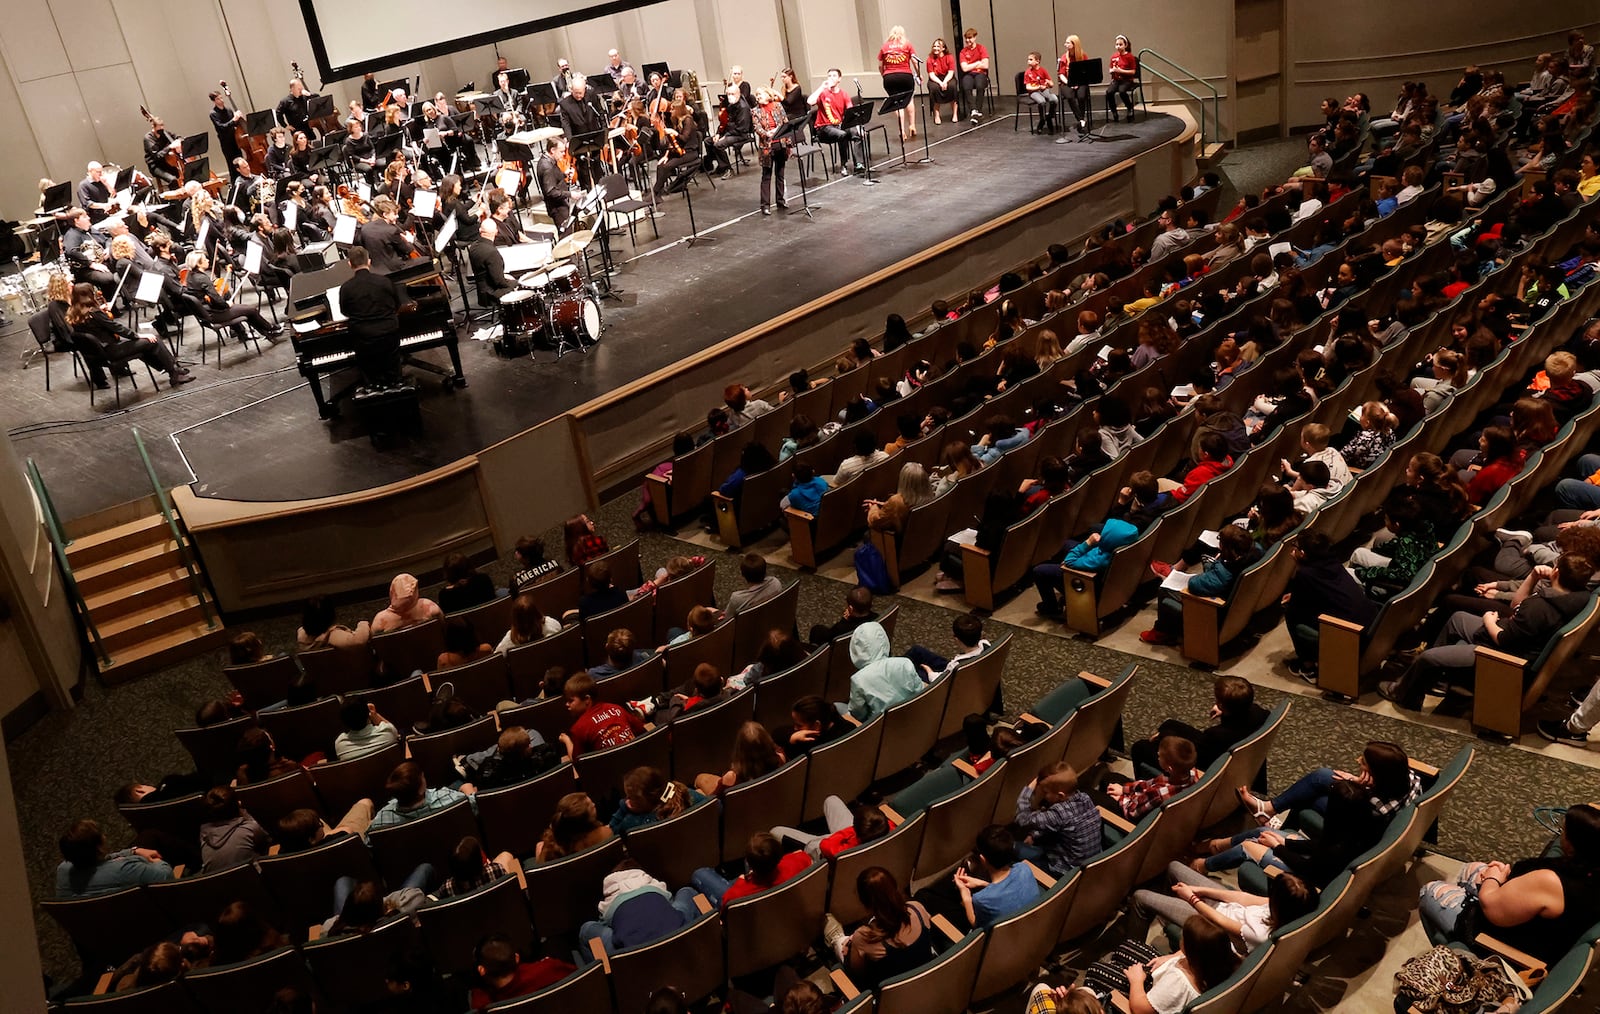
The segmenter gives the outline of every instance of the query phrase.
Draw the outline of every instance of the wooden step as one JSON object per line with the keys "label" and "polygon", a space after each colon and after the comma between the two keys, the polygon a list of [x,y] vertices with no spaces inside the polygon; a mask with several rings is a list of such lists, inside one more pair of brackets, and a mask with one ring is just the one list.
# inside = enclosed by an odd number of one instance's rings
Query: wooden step
{"label": "wooden step", "polygon": [[1223,156],[1228,151],[1228,144],[1221,142],[1213,142],[1204,145],[1198,159],[1201,163],[1209,163]]}
{"label": "wooden step", "polygon": [[82,567],[74,565],[73,572],[81,594],[86,597],[104,592],[144,576],[171,569],[183,570],[182,557],[177,543],[169,537],[165,540],[129,550],[117,556],[95,562]]}
{"label": "wooden step", "polygon": [[186,594],[178,598],[133,610],[105,621],[97,621],[96,625],[104,649],[114,657],[121,651],[153,638],[157,638],[171,631],[204,623],[206,606],[195,596]]}
{"label": "wooden step", "polygon": [[202,619],[195,623],[169,630],[157,636],[111,653],[112,664],[102,669],[99,675],[105,684],[114,685],[154,672],[181,661],[209,652],[226,643],[232,634],[219,622],[215,628],[209,628]]}
{"label": "wooden step", "polygon": [[171,540],[171,531],[164,518],[159,513],[76,538],[67,548],[67,557],[75,568],[102,561],[148,545]]}
{"label": "wooden step", "polygon": [[182,598],[193,593],[193,584],[186,569],[180,566],[135,576],[130,580],[85,596],[87,608],[96,623],[103,623],[131,612]]}

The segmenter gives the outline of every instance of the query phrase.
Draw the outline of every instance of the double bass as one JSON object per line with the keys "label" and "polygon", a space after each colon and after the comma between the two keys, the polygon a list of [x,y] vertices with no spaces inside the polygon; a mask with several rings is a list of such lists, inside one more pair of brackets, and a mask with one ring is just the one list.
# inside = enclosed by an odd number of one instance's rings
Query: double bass
{"label": "double bass", "polygon": [[[268,144],[265,135],[252,135],[248,132],[245,121],[236,117],[233,126],[236,145],[248,164],[253,175],[263,175],[265,171],[265,162]],[[236,115],[239,111],[225,80],[219,80],[219,86],[227,100],[226,104]]]}

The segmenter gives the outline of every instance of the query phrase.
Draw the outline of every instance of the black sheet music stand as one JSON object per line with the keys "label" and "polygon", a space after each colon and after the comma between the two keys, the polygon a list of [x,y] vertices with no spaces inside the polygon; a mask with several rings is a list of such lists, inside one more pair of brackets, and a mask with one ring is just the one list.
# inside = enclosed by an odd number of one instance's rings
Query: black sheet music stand
{"label": "black sheet music stand", "polygon": [[183,137],[181,147],[181,155],[184,160],[188,161],[207,154],[209,150],[209,139],[210,135],[207,131]]}
{"label": "black sheet music stand", "polygon": [[[888,96],[879,108],[878,113],[885,115],[896,113],[903,109],[909,108],[916,97],[915,90]],[[902,166],[908,164],[903,135],[900,140],[900,145],[902,153]],[[885,132],[885,141],[886,153],[888,146],[887,141],[888,135],[886,126],[880,125]]]}
{"label": "black sheet music stand", "polygon": [[[1081,86],[1093,87],[1104,82],[1103,61],[1098,58],[1088,58],[1071,62],[1068,69],[1068,87],[1074,89]],[[1092,129],[1082,136],[1084,141],[1091,142],[1106,140]],[[1092,93],[1086,103],[1088,116],[1093,117],[1093,98]]]}
{"label": "black sheet music stand", "polygon": [[396,152],[401,148],[404,137],[403,131],[393,131],[377,138],[373,144],[375,167],[381,168],[386,166]]}
{"label": "black sheet music stand", "polygon": [[871,130],[884,130],[886,152],[888,147],[887,130],[881,125],[874,127],[870,124],[875,111],[875,101],[869,100],[851,106],[845,110],[841,120],[841,128],[849,132],[861,146],[861,157],[864,173],[862,184],[866,186],[874,186],[879,182],[872,178],[870,135]]}
{"label": "black sheet music stand", "polygon": [[641,86],[647,85],[651,73],[660,73],[664,82],[670,74],[670,68],[666,61],[643,64],[639,69],[638,80]]}
{"label": "black sheet music stand", "polygon": [[801,148],[807,143],[803,140],[804,132],[811,119],[809,112],[784,122],[773,134],[773,141],[788,140],[792,145],[791,154],[798,167],[802,192],[802,210],[808,219],[813,219],[812,210],[809,204],[807,180]]}
{"label": "black sheet music stand", "polygon": [[245,123],[246,133],[252,136],[265,136],[276,126],[275,113],[271,110],[259,110],[246,114]]}
{"label": "black sheet music stand", "polygon": [[73,198],[73,184],[69,181],[51,185],[43,193],[43,212],[47,214],[65,210],[69,207]]}
{"label": "black sheet music stand", "polygon": [[514,92],[523,90],[529,87],[531,76],[525,68],[514,68],[507,71],[508,88]]}

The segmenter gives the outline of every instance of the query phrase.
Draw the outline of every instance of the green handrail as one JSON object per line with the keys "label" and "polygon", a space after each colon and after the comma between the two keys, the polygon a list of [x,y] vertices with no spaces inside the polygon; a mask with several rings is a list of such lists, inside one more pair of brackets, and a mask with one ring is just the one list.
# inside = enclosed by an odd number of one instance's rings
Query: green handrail
{"label": "green handrail", "polygon": [[191,548],[180,532],[165,491],[157,477],[138,429],[134,426],[130,428],[140,457],[158,500],[161,511],[182,558],[195,596],[200,603],[210,629],[216,629],[218,619],[206,593],[193,559]]}
{"label": "green handrail", "polygon": [[[1144,48],[1139,51],[1137,58],[1141,72],[1146,68],[1146,57],[1153,57],[1174,70],[1186,75],[1195,83],[1206,88],[1210,92],[1213,110],[1211,120],[1216,132],[1215,140],[1220,141],[1220,94],[1217,89],[1199,75],[1152,49]],[[1194,100],[1198,103],[1200,115],[1200,132],[1203,146],[1207,141],[1206,98],[1156,67],[1149,67],[1151,73]]]}
{"label": "green handrail", "polygon": [[54,555],[62,573],[67,594],[81,617],[96,654],[101,662],[101,668],[109,667],[113,662],[104,646],[98,630],[90,615],[85,601],[78,587],[72,567],[67,556],[66,547],[72,543],[64,538],[58,515],[35,462],[30,456],[25,463],[30,483],[42,508]]}

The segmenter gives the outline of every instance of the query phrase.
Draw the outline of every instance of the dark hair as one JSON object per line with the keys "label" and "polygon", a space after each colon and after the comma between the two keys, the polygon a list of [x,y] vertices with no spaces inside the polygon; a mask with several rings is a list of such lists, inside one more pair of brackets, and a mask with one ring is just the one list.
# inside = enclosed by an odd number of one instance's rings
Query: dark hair
{"label": "dark hair", "polygon": [[761,664],[763,675],[768,676],[786,671],[803,661],[806,655],[805,648],[797,638],[787,631],[774,627],[763,640],[756,660]]}
{"label": "dark hair", "polygon": [[1106,397],[1095,402],[1094,410],[1102,426],[1119,427],[1128,425],[1132,420],[1132,413],[1127,403],[1117,398]]}
{"label": "dark hair", "polygon": [[223,822],[232,820],[240,816],[240,806],[233,789],[226,785],[218,785],[207,791],[203,798],[203,805],[209,822]]}
{"label": "dark hair", "polygon": [[1571,853],[1571,858],[1584,866],[1600,865],[1600,807],[1590,803],[1579,803],[1568,808],[1564,819],[1562,835]]}
{"label": "dark hair", "polygon": [[768,567],[766,559],[759,554],[753,553],[746,553],[740,562],[740,572],[745,581],[752,584],[766,580]]}
{"label": "dark hair", "polygon": [[476,651],[480,643],[470,619],[464,616],[447,617],[443,630],[443,645],[446,652],[463,656],[470,656]]}
{"label": "dark hair", "polygon": [[97,822],[90,820],[78,820],[71,825],[58,841],[58,847],[64,859],[74,867],[87,870],[99,863],[104,843],[104,838]]}
{"label": "dark hair", "polygon": [[752,440],[742,448],[740,455],[739,466],[747,476],[768,470],[776,464],[776,460],[764,444]]}
{"label": "dark hair", "polygon": [[1409,793],[1410,770],[1407,754],[1399,745],[1385,741],[1369,741],[1363,751],[1363,756],[1371,777],[1372,794],[1380,800],[1403,800]]}
{"label": "dark hair", "polygon": [[322,825],[322,819],[315,809],[301,807],[291,811],[279,819],[276,824],[274,837],[284,852],[300,851],[312,845],[318,831]]}
{"label": "dark hair", "polygon": [[[384,917],[384,893],[382,887],[374,880],[365,880],[358,883],[347,897],[342,909],[334,920],[333,931],[355,930],[362,933],[369,931]],[[352,248],[352,252],[361,248]]]}
{"label": "dark hair", "polygon": [[422,798],[425,787],[424,774],[421,765],[413,760],[403,760],[386,777],[385,792],[403,806],[413,805]]}
{"label": "dark hair", "polygon": [[1228,442],[1224,435],[1215,431],[1208,430],[1200,435],[1197,442],[1202,455],[1210,460],[1220,462],[1226,460],[1228,456]]}
{"label": "dark hair", "polygon": [[857,899],[870,915],[875,928],[889,940],[893,940],[908,920],[908,903],[895,876],[888,870],[880,866],[872,866],[862,871],[857,877],[856,886]]}
{"label": "dark hair", "polygon": [[864,616],[869,615],[872,611],[874,599],[871,589],[864,585],[857,585],[846,594],[846,606],[848,610],[858,615]]}
{"label": "dark hair", "polygon": [[303,607],[301,626],[308,638],[314,639],[332,627],[337,619],[333,606],[322,596],[314,596],[307,599]]}
{"label": "dark hair", "polygon": [[1515,439],[1508,427],[1493,425],[1485,428],[1482,432],[1485,447],[1484,456],[1490,462],[1513,458],[1517,452]]}
{"label": "dark hair", "polygon": [[1228,978],[1237,969],[1240,959],[1233,949],[1230,937],[1227,932],[1203,916],[1197,914],[1187,919],[1183,925],[1181,949],[1202,993],[1216,986]]}
{"label": "dark hair", "polygon": [[877,439],[873,433],[865,429],[861,429],[856,432],[853,439],[853,447],[858,457],[871,457],[878,448]]}
{"label": "dark hair", "polygon": [[341,704],[339,710],[341,721],[346,729],[352,731],[360,730],[370,724],[369,708],[367,702],[353,698],[346,698]]}
{"label": "dark hair", "polygon": [[1331,473],[1325,461],[1314,459],[1303,461],[1300,467],[1300,477],[1310,488],[1326,488],[1331,480]]}
{"label": "dark hair", "polygon": [[759,884],[769,884],[775,875],[783,853],[781,843],[769,832],[761,831],[751,836],[748,842],[745,857],[748,867],[748,876],[751,882]]}
{"label": "dark hair", "polygon": [[1219,675],[1214,681],[1214,699],[1220,711],[1225,715],[1237,716],[1247,714],[1254,703],[1254,687],[1249,681],[1241,677],[1230,675]]}
{"label": "dark hair", "polygon": [[984,828],[977,836],[974,854],[981,858],[993,869],[1005,868],[1015,864],[1018,860],[1015,839],[1009,830],[1003,825],[993,824]]}
{"label": "dark hair", "polygon": [[1593,576],[1595,569],[1594,562],[1588,557],[1579,553],[1565,552],[1557,559],[1555,566],[1557,582],[1561,587],[1570,591],[1578,591],[1586,588]]}
{"label": "dark hair", "polygon": [[517,969],[518,954],[511,940],[505,934],[493,933],[480,940],[476,948],[476,963],[481,969],[483,979],[495,980],[511,974]]}
{"label": "dark hair", "polygon": [[974,648],[980,643],[983,633],[983,619],[969,613],[964,613],[957,616],[952,623],[952,633],[958,642],[969,648]]}
{"label": "dark hair", "polygon": [[1278,876],[1269,878],[1267,894],[1271,924],[1274,929],[1282,927],[1310,913],[1316,908],[1318,895],[1305,880],[1291,873],[1284,873]]}
{"label": "dark hair", "polygon": [[246,901],[234,901],[225,907],[213,924],[213,939],[212,962],[219,965],[241,960],[276,948],[286,942],[281,933],[264,921]]}
{"label": "dark hair", "polygon": [[883,341],[883,348],[885,352],[891,351],[909,342],[911,338],[911,333],[904,318],[899,313],[890,313],[886,320]]}

